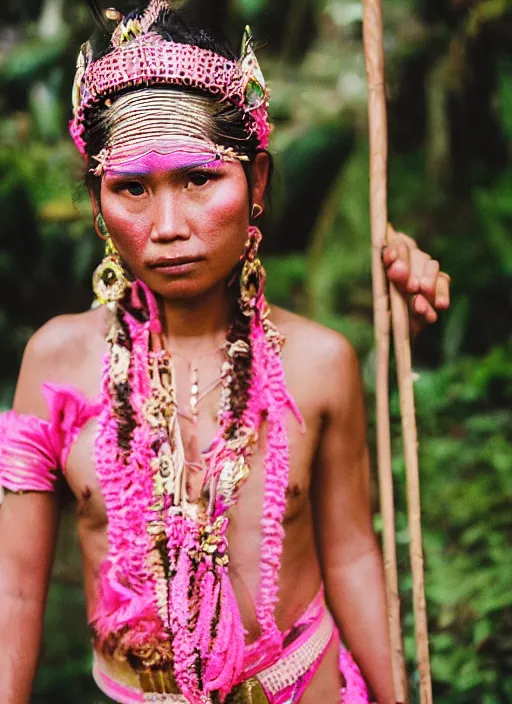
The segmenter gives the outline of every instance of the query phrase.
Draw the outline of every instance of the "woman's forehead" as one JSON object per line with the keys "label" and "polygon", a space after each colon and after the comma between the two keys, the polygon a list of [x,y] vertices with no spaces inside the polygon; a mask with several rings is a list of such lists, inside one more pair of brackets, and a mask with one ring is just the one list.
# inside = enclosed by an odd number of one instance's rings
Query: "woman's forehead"
{"label": "woman's forehead", "polygon": [[105,110],[104,119],[109,142],[114,142],[131,137],[134,131],[143,136],[148,133],[158,134],[162,133],[183,135],[188,134],[198,137],[211,138],[214,130],[213,117],[213,104],[210,99],[204,96],[183,91],[165,88],[146,88],[136,91],[131,91],[115,99]]}
{"label": "woman's forehead", "polygon": [[146,173],[156,171],[163,163],[165,170],[181,169],[216,161],[248,160],[233,149],[216,143],[211,99],[181,91],[150,88],[124,94],[107,107],[104,117],[107,139],[106,145],[94,159],[99,163],[94,173],[99,176],[106,172],[125,170]]}

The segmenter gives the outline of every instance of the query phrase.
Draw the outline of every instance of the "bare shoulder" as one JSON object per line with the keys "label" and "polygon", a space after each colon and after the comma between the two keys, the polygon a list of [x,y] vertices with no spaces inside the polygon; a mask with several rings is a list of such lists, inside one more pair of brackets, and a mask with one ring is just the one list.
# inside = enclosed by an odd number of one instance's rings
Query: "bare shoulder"
{"label": "bare shoulder", "polygon": [[356,353],[351,343],[341,334],[306,318],[278,308],[272,308],[271,319],[286,339],[282,355],[283,364],[289,389],[301,408],[315,409],[322,416],[335,414],[340,417],[349,418],[353,411],[354,404],[359,404],[362,398],[362,390],[360,368]]}
{"label": "bare shoulder", "polygon": [[46,416],[46,405],[40,392],[41,385],[48,382],[56,384],[73,385],[89,396],[96,375],[96,367],[100,365],[101,356],[108,324],[109,314],[106,309],[101,308],[83,313],[55,317],[42,326],[28,341],[23,358],[17,386],[14,407],[20,412]]}
{"label": "bare shoulder", "polygon": [[314,409],[324,419],[334,419],[338,428],[354,428],[354,418],[360,418],[360,427],[364,427],[364,395],[359,361],[352,345],[343,335],[311,320],[279,308],[272,308],[271,320],[286,338],[282,356],[285,373],[289,389],[301,408]]}
{"label": "bare shoulder", "polygon": [[74,367],[78,364],[88,355],[91,348],[105,333],[107,310],[100,308],[82,313],[58,316],[48,321],[30,338],[25,351],[25,358],[37,364],[42,364],[48,372],[54,367],[57,374],[62,367],[62,363],[71,360]]}
{"label": "bare shoulder", "polygon": [[356,353],[350,341],[340,333],[304,317],[277,307],[271,307],[271,320],[286,338],[285,350],[287,351],[287,356],[292,356],[300,364],[307,364],[309,370],[312,365],[324,367],[328,365],[334,367],[339,372],[345,368],[349,373],[358,369],[358,362]]}

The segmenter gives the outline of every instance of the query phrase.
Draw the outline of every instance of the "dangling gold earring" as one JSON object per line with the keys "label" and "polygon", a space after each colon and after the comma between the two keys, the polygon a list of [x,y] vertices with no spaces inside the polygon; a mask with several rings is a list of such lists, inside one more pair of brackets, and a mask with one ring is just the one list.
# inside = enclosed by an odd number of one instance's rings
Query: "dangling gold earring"
{"label": "dangling gold earring", "polygon": [[259,229],[252,226],[249,230],[249,238],[246,245],[246,249],[243,258],[243,265],[240,277],[240,291],[239,302],[240,308],[243,314],[248,317],[253,317],[257,303],[263,293],[265,278],[265,272],[258,254],[259,245],[261,241],[262,237]]}
{"label": "dangling gold earring", "polygon": [[263,213],[264,209],[262,205],[256,203],[252,205],[251,214],[251,219],[254,220],[258,219]]}
{"label": "dangling gold earring", "polygon": [[95,220],[95,227],[97,235],[106,242],[105,255],[102,261],[93,273],[93,290],[96,296],[97,301],[102,305],[110,303],[115,303],[123,298],[129,283],[119,254],[108,232],[103,216],[99,213]]}
{"label": "dangling gold earring", "polygon": [[101,212],[99,212],[95,219],[94,225],[97,236],[104,241],[108,241],[110,239],[110,235],[107,227],[105,221]]}

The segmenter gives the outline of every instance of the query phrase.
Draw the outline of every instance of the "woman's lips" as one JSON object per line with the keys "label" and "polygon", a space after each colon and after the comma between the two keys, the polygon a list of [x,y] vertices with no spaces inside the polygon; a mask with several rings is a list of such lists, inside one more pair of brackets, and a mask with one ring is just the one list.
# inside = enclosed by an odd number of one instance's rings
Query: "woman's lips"
{"label": "woman's lips", "polygon": [[149,263],[150,268],[164,274],[175,275],[186,273],[192,269],[202,258],[200,257],[179,257],[175,258],[162,258]]}

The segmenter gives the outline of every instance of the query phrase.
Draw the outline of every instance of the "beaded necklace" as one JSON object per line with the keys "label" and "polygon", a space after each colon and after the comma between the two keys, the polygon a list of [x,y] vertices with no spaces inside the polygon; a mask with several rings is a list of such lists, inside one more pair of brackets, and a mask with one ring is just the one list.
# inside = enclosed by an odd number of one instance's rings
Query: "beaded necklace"
{"label": "beaded necklace", "polygon": [[[204,457],[206,495],[197,503],[188,501],[184,451],[179,426],[174,374],[171,358],[161,343],[161,327],[155,298],[140,280],[132,285],[129,304],[117,305],[108,339],[109,351],[105,356],[102,380],[103,405],[95,448],[97,472],[107,509],[109,553],[101,568],[98,604],[91,628],[97,649],[128,662],[139,672],[155,669],[172,671],[181,692],[192,702],[210,703],[212,695],[222,701],[237,682],[244,665],[244,629],[230,580],[227,538],[228,510],[232,507],[249,472],[248,462],[258,441],[258,433],[263,419],[268,423],[259,594],[256,612],[263,639],[274,645],[282,640],[273,615],[278,597],[278,581],[283,533],[282,520],[285,508],[290,456],[283,419],[288,409],[300,416],[287,390],[279,355],[283,340],[265,316],[266,302],[261,295],[249,325],[247,338],[229,340],[226,363],[222,367],[222,385],[218,432]],[[245,403],[239,403],[246,389]]]}

